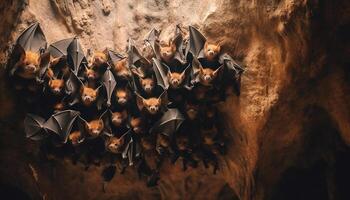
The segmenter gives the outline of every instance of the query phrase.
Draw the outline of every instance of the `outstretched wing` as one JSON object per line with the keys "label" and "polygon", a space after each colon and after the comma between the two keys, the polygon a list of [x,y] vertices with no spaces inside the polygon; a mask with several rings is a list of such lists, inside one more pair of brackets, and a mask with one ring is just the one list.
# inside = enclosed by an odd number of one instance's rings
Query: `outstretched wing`
{"label": "outstretched wing", "polygon": [[166,67],[162,65],[162,63],[157,59],[154,58],[152,59],[153,63],[153,69],[156,79],[156,84],[160,86],[165,90],[169,88],[169,84],[167,74],[169,69],[166,69]]}
{"label": "outstretched wing", "polygon": [[26,135],[26,137],[36,141],[36,140],[40,140],[46,137],[47,135],[44,124],[45,124],[45,119],[39,116],[31,114],[27,114],[24,120],[24,128]]}
{"label": "outstretched wing", "polygon": [[46,38],[38,22],[34,22],[36,23],[31,24],[28,28],[24,30],[18,38],[16,43],[20,45],[25,51],[29,51],[36,52],[45,51],[47,44]]}
{"label": "outstretched wing", "polygon": [[80,67],[82,63],[87,63],[83,50],[81,46],[77,37],[75,37],[69,45],[67,49],[67,60],[68,64],[72,70],[74,74],[78,74]]}
{"label": "outstretched wing", "polygon": [[65,56],[67,55],[67,51],[68,47],[72,42],[75,39],[73,38],[69,38],[61,40],[60,40],[49,45],[48,50],[49,51],[51,56],[55,58],[62,57],[60,56]]}
{"label": "outstretched wing", "polygon": [[106,93],[106,98],[107,106],[110,107],[111,105],[111,100],[113,92],[117,84],[117,83],[112,72],[108,69],[107,69],[104,74],[102,80],[103,85]]}
{"label": "outstretched wing", "polygon": [[203,34],[198,31],[200,30],[198,30],[192,26],[189,26],[189,32],[190,36],[189,45],[189,50],[188,50],[194,57],[198,57],[199,56],[201,51],[203,48],[206,41],[206,39],[203,35]]}

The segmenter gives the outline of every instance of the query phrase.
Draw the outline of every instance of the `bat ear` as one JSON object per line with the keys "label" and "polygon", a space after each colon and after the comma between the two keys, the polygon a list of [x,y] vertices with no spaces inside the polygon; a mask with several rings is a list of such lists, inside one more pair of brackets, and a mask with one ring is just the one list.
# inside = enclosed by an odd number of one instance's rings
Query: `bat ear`
{"label": "bat ear", "polygon": [[158,99],[161,103],[163,105],[167,106],[169,102],[168,101],[168,97],[167,92],[165,89],[161,95],[160,95]]}
{"label": "bat ear", "polygon": [[136,101],[138,109],[141,110],[144,108],[144,98],[138,94],[136,92]]}
{"label": "bat ear", "polygon": [[48,52],[41,54],[39,58],[39,62],[41,67],[44,67],[49,65],[50,61],[50,53]]}
{"label": "bat ear", "polygon": [[100,89],[102,86],[100,86],[96,88],[95,91],[98,95]]}
{"label": "bat ear", "polygon": [[208,45],[208,41],[206,41],[204,45],[204,49],[207,49]]}
{"label": "bat ear", "polygon": [[216,69],[213,73],[214,76],[217,76],[218,72],[220,72],[223,67],[223,65],[220,66],[220,67]]}

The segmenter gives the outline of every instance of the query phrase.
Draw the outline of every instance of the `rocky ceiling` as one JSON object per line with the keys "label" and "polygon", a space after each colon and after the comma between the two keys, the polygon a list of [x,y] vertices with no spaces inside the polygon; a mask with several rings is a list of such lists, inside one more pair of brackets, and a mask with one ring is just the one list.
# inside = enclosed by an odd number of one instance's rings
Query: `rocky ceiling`
{"label": "rocky ceiling", "polygon": [[[15,0],[0,2],[0,50],[1,72],[0,91],[0,178],[1,188],[9,193],[28,197],[34,199],[246,199],[350,199],[350,194],[346,187],[346,182],[350,176],[349,169],[350,156],[348,146],[350,142],[350,72],[349,68],[350,2],[345,0],[334,1],[306,0],[194,0],[190,1],[184,0],[165,1],[155,0],[127,0],[123,1],[111,0],[42,0]],[[148,188],[131,170],[113,179],[104,194],[100,188],[100,178],[101,168],[93,167],[86,171],[80,166],[74,166],[67,161],[61,161],[53,163],[43,163],[35,156],[37,148],[24,137],[22,121],[24,114],[13,102],[14,96],[8,91],[4,77],[4,67],[11,44],[21,31],[33,21],[39,21],[50,43],[74,35],[78,35],[85,49],[101,50],[107,47],[124,52],[128,36],[140,42],[146,33],[153,27],[163,30],[164,38],[178,23],[183,26],[194,25],[198,27],[211,39],[225,41],[224,49],[246,66],[246,71],[242,77],[241,96],[232,97],[220,106],[225,118],[227,132],[232,139],[228,155],[220,160],[220,171],[216,176],[202,167],[182,172],[179,166],[168,166],[161,170],[161,180],[158,187]]]}

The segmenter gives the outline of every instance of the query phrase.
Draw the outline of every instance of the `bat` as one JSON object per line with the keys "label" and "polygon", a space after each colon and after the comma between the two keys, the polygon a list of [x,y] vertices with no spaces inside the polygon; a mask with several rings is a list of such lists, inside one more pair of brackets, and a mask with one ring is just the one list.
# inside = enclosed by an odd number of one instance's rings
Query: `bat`
{"label": "bat", "polygon": [[164,113],[160,119],[156,122],[154,124],[149,130],[150,134],[156,134],[154,135],[163,134],[171,138],[172,136],[178,129],[185,119],[184,117],[178,109],[169,108],[165,113],[164,111]]}
{"label": "bat", "polygon": [[24,120],[24,130],[26,134],[26,137],[29,138],[34,141],[41,140],[48,136],[48,133],[44,126],[46,120],[43,118],[39,116],[31,114],[27,114]]}
{"label": "bat", "polygon": [[63,110],[65,111],[61,111],[57,112],[50,117],[43,125],[44,128],[49,132],[51,132],[55,134],[60,138],[63,143],[66,143],[73,127],[76,121],[80,114],[78,111],[70,110]]}
{"label": "bat", "polygon": [[112,100],[111,102],[112,96],[117,85],[117,83],[112,72],[111,73],[110,69],[107,69],[104,74],[102,78],[102,82],[104,90],[104,96],[106,103],[107,107],[110,107],[112,104]]}
{"label": "bat", "polygon": [[88,138],[96,138],[102,135],[110,135],[111,133],[107,131],[106,122],[108,120],[109,114],[108,110],[107,110],[101,114],[98,118],[96,117],[91,118],[91,116],[89,120],[84,119],[80,115],[79,118],[78,118],[81,129],[83,129],[86,134]]}
{"label": "bat", "polygon": [[97,70],[102,67],[105,68],[107,67],[108,58],[107,51],[107,50],[103,52],[99,51],[94,52],[91,59],[89,67],[95,70]]}
{"label": "bat", "polygon": [[143,56],[141,54],[137,48],[134,44],[134,41],[131,39],[129,39],[128,44],[128,51],[127,49],[128,59],[129,65],[131,70],[133,71],[137,70],[142,72],[144,74],[149,74],[152,65],[151,61],[146,58]]}
{"label": "bat", "polygon": [[126,109],[120,109],[116,110],[108,110],[106,111],[106,115],[107,115],[104,121],[105,125],[105,128],[108,130],[107,133],[110,136],[119,136],[129,130],[129,126],[128,128],[127,123],[128,114]]}
{"label": "bat", "polygon": [[145,98],[140,95],[136,93],[136,100],[138,108],[141,111],[145,111],[148,113],[152,115],[154,115],[160,112],[165,109],[168,103],[166,90],[165,90],[157,97],[155,97]]}
{"label": "bat", "polygon": [[68,55],[67,49],[68,47],[72,42],[74,38],[68,38],[66,39],[60,40],[49,45],[48,49],[47,50],[52,58],[50,62],[50,66],[48,69],[48,75],[51,79],[53,77],[57,78],[66,77],[70,74],[69,68],[67,62],[67,53]]}
{"label": "bat", "polygon": [[201,64],[204,68],[208,68],[215,69],[223,67],[223,72],[220,77],[220,80],[223,80],[221,85],[225,88],[231,84],[235,84],[235,91],[238,96],[240,92],[239,83],[241,74],[244,72],[244,68],[239,64],[235,61],[228,54],[221,51],[221,43],[217,44],[209,43],[205,37],[195,28],[191,26],[189,26],[190,39],[189,44],[188,52],[192,54],[194,58],[198,59]]}
{"label": "bat", "polygon": [[115,96],[116,102],[119,107],[126,107],[131,100],[132,96],[130,89],[129,90],[128,85],[124,85],[126,86],[120,86],[116,88],[115,92]]}
{"label": "bat", "polygon": [[193,58],[192,63],[193,72],[192,77],[191,84],[194,85],[197,83],[199,83],[205,86],[213,86],[214,83],[218,78],[220,74],[219,73],[223,71],[224,65],[220,65],[218,68],[214,69],[211,67],[206,67],[204,68],[200,62],[195,58]]}
{"label": "bat", "polygon": [[129,65],[128,58],[122,55],[111,50],[108,50],[108,57],[109,63],[112,67],[112,71],[118,80],[130,80],[131,78],[131,72],[129,68]]}
{"label": "bat", "polygon": [[144,134],[146,131],[146,129],[144,121],[140,116],[136,116],[137,115],[133,116],[130,116],[129,119],[129,124],[128,124],[129,126],[135,134],[140,135]]}
{"label": "bat", "polygon": [[87,64],[87,61],[85,55],[77,37],[74,37],[72,41],[67,48],[67,62],[72,71],[75,75],[78,75],[79,70],[81,70],[81,66],[84,64]]}
{"label": "bat", "polygon": [[48,53],[44,53],[46,49],[47,44],[45,36],[38,22],[31,25],[21,33],[16,42],[9,59],[7,63],[7,70],[9,75],[14,81],[23,82],[23,85],[29,88],[28,85],[28,80],[33,81],[37,84],[42,82],[50,61],[50,57]]}
{"label": "bat", "polygon": [[99,100],[97,100],[99,96],[99,91],[100,87],[94,88],[88,87],[90,86],[85,86],[85,85],[73,71],[72,70],[69,77],[66,82],[65,88],[66,92],[69,97],[69,106],[72,106],[80,102],[86,107],[90,107]]}

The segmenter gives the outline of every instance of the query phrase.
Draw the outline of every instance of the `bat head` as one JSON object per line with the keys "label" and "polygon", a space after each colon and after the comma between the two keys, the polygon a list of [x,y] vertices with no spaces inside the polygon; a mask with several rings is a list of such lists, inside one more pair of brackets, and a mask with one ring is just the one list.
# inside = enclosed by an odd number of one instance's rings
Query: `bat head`
{"label": "bat head", "polygon": [[167,94],[168,93],[164,92],[157,98],[155,97],[151,97],[147,99],[146,99],[141,96],[137,94],[136,97],[137,102],[136,102],[139,109],[139,110],[143,110],[145,108],[148,113],[153,115],[158,113],[161,109],[162,104],[166,104],[167,102]]}
{"label": "bat head", "polygon": [[39,71],[40,67],[41,58],[39,54],[31,51],[29,51],[23,52],[25,51],[21,52],[21,56],[20,59],[16,64],[18,67],[19,71],[18,75],[26,79],[31,79],[35,78],[35,77]]}
{"label": "bat head", "polygon": [[90,106],[91,105],[96,101],[98,93],[98,88],[96,89],[91,88],[86,86],[82,86],[81,89],[81,99],[82,103],[86,106]]}
{"label": "bat head", "polygon": [[93,81],[98,79],[99,77],[100,79],[100,74],[98,72],[91,68],[86,68],[85,72],[84,73],[85,76],[88,80]]}
{"label": "bat head", "polygon": [[215,140],[216,135],[217,137],[218,131],[216,127],[216,126],[213,126],[209,128],[201,128],[201,134],[203,139],[203,143],[207,145],[211,145],[214,144]]}
{"label": "bat head", "polygon": [[114,66],[114,71],[116,75],[116,76],[120,77],[124,79],[129,79],[131,76],[130,70],[129,72],[127,65],[128,67],[128,60],[127,58],[123,58],[123,59],[116,61],[113,66]]}
{"label": "bat head", "polygon": [[94,52],[92,59],[92,65],[95,67],[101,67],[99,66],[103,65],[107,63],[107,55],[105,53],[101,52]]}
{"label": "bat head", "polygon": [[155,86],[155,83],[153,78],[140,78],[140,82],[143,89],[146,93],[151,93]]}
{"label": "bat head", "polygon": [[194,104],[190,104],[187,102],[185,106],[186,110],[186,114],[189,119],[192,120],[196,119],[198,115],[199,107],[199,106]]}
{"label": "bat head", "polygon": [[188,149],[189,140],[188,137],[187,137],[183,135],[178,135],[176,138],[176,144],[179,150],[183,151],[184,150]]}
{"label": "bat head", "polygon": [[63,79],[58,79],[52,78],[54,79],[50,79],[48,85],[50,89],[50,90],[54,95],[58,95],[62,94],[62,93],[64,89],[65,84]]}
{"label": "bat head", "polygon": [[64,110],[66,106],[65,105],[63,102],[59,102],[54,105],[54,110],[56,111],[60,111]]}
{"label": "bat head", "polygon": [[219,55],[221,49],[221,45],[219,44],[214,44],[206,42],[204,46],[204,54],[207,60],[211,61],[215,59],[216,57],[217,59],[218,53]]}
{"label": "bat head", "polygon": [[170,42],[170,44],[161,44],[160,47],[160,55],[163,61],[164,60],[166,62],[172,61],[170,60],[173,59],[174,56],[176,51],[176,45],[174,43]]}
{"label": "bat head", "polygon": [[157,141],[158,145],[162,146],[160,147],[164,147],[166,148],[170,146],[170,137],[164,134],[158,134],[157,137]]}
{"label": "bat head", "polygon": [[124,123],[127,118],[128,114],[127,116],[127,110],[124,110],[120,112],[112,112],[111,115],[111,120],[113,125],[117,127],[119,127]]}
{"label": "bat head", "polygon": [[155,146],[154,145],[153,138],[149,136],[147,137],[142,137],[141,140],[141,145],[144,150],[150,150],[154,149]]}
{"label": "bat head", "polygon": [[106,147],[107,150],[113,153],[121,153],[122,151],[122,149],[125,143],[125,141],[124,137],[116,138],[118,137],[109,137],[106,141],[105,143]]}
{"label": "bat head", "polygon": [[75,146],[79,144],[82,138],[82,133],[79,131],[74,131],[72,132],[71,132],[68,138],[68,139],[71,143],[74,147]]}
{"label": "bat head", "polygon": [[200,67],[200,74],[199,72],[200,77],[200,81],[203,85],[207,86],[211,85],[213,80],[217,77],[218,73],[222,67],[220,67],[215,70],[214,70],[210,68],[203,68],[201,65]]}
{"label": "bat head", "polygon": [[102,119],[96,119],[98,120],[93,120],[89,122],[86,123],[86,129],[89,135],[93,137],[95,137],[99,136],[102,132],[104,128],[104,123]]}
{"label": "bat head", "polygon": [[118,88],[115,93],[117,102],[118,104],[123,106],[127,104],[130,99],[130,91],[125,87],[121,88]]}
{"label": "bat head", "polygon": [[172,88],[176,88],[180,87],[180,86],[184,80],[184,72],[182,73],[173,72],[173,73],[169,71],[168,74],[167,73],[169,83]]}
{"label": "bat head", "polygon": [[143,131],[143,126],[141,117],[131,117],[130,120],[130,125],[134,133],[139,134],[141,134]]}

